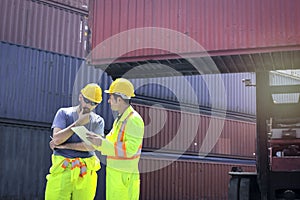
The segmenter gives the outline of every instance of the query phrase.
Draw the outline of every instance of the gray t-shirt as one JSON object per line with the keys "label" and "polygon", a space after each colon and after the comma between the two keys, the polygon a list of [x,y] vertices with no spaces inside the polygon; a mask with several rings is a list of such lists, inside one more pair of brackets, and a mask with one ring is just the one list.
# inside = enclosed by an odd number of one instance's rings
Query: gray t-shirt
{"label": "gray t-shirt", "polygon": [[[66,128],[67,127],[73,123],[78,119],[78,115],[76,109],[78,107],[70,107],[66,108],[60,108],[57,112],[52,125],[52,129],[56,127],[62,129]],[[104,134],[104,121],[102,117],[91,111],[90,116],[90,122],[84,126],[87,128],[87,129],[95,133],[103,136]],[[79,151],[68,149],[55,149],[54,152],[55,155],[60,155],[69,158],[85,158],[90,157],[94,155],[94,152],[88,151]],[[74,133],[71,137],[66,140],[64,144],[67,143],[75,143],[82,142],[82,140]]]}

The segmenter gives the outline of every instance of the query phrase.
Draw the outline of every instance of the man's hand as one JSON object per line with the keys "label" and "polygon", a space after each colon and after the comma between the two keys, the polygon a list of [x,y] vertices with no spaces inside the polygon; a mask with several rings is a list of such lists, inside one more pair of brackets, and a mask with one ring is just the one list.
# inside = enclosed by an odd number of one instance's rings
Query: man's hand
{"label": "man's hand", "polygon": [[55,144],[53,140],[52,139],[49,143],[50,148],[51,148],[53,151],[55,147],[56,148],[57,145]]}
{"label": "man's hand", "polygon": [[87,113],[86,114],[83,108],[79,113],[78,119],[77,119],[75,123],[77,127],[78,126],[81,126],[89,123],[90,119],[89,118],[90,114],[89,112]]}
{"label": "man's hand", "polygon": [[86,137],[93,145],[97,146],[101,146],[102,144],[102,137],[98,135],[91,132],[89,132],[88,134],[87,132],[87,137]]}
{"label": "man's hand", "polygon": [[55,149],[53,148],[60,149],[66,149],[67,147],[66,146],[61,144],[62,145],[56,145],[52,139],[49,143],[50,148],[53,150]]}

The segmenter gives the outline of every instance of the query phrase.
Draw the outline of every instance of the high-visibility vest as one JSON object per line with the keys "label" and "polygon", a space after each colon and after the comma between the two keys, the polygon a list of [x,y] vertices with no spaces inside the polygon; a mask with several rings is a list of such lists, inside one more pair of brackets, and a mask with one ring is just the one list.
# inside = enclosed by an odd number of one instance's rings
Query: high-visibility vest
{"label": "high-visibility vest", "polygon": [[131,112],[122,123],[122,125],[120,129],[117,137],[117,141],[115,141],[114,146],[115,152],[115,156],[109,156],[106,158],[110,159],[127,160],[135,159],[141,156],[142,143],[139,147],[137,153],[130,157],[127,157],[126,149],[126,145],[124,140],[125,130],[127,122],[128,119],[132,116],[133,112]]}
{"label": "high-visibility vest", "polygon": [[107,167],[134,172],[138,171],[138,164],[141,153],[142,143],[144,132],[144,124],[143,120],[139,114],[130,106],[125,110],[125,111],[120,119],[115,121],[112,128],[111,132],[107,135],[106,139],[102,141],[102,145],[99,147],[97,147],[97,150],[101,151],[103,155],[107,155]]}

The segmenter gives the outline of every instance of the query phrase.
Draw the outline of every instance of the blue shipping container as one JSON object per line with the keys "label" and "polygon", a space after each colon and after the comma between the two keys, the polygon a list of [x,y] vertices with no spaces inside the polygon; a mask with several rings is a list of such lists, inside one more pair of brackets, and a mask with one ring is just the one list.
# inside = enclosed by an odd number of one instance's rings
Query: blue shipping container
{"label": "blue shipping container", "polygon": [[[81,59],[59,54],[7,43],[0,42],[0,73],[1,77],[0,92],[1,99],[0,106],[0,117],[13,119],[51,123],[58,108],[74,105],[78,104],[78,90],[84,86],[87,82],[97,82],[105,90],[111,82],[111,78],[100,70],[90,66],[85,65],[84,60]],[[105,117],[106,125],[106,129],[109,130],[113,121],[112,114],[107,103],[108,95],[103,95],[103,101],[97,109],[96,112]]]}
{"label": "blue shipping container", "polygon": [[[136,94],[139,96],[169,101],[170,103],[177,102],[184,104],[193,105],[201,108],[210,108],[214,102],[214,108],[218,110],[224,110],[224,99],[220,98],[214,99],[211,97],[216,97],[223,92],[225,92],[224,96],[227,102],[226,109],[227,112],[236,113],[242,113],[247,115],[256,116],[256,88],[251,86],[250,87],[246,87],[242,79],[250,79],[253,85],[256,82],[255,73],[233,73],[231,74],[211,74],[187,76],[165,77],[142,79],[131,79],[135,86],[137,86]],[[295,75],[296,71],[290,72],[286,71],[284,72],[272,71],[270,74],[270,85],[289,85],[300,84],[300,75]],[[276,101],[297,101],[299,98],[299,94],[288,95],[290,96],[284,96],[276,95]]]}
{"label": "blue shipping container", "polygon": [[251,79],[255,84],[255,73],[236,73],[234,74],[220,74],[198,75],[188,76],[168,77],[164,77],[144,79],[131,79],[134,85],[138,86],[136,93],[140,96],[144,96],[149,97],[166,100],[172,102],[176,102],[203,107],[212,107],[213,103],[216,110],[224,110],[224,99],[220,98],[212,99],[213,96],[218,97],[218,94],[224,93],[225,100],[227,100],[227,105],[225,105],[226,110],[231,112],[248,114],[249,115],[256,115],[256,98],[255,87],[245,87],[245,84],[241,81],[244,79]]}
{"label": "blue shipping container", "polygon": [[[16,121],[10,120],[10,123],[0,123],[0,154],[1,158],[0,177],[0,199],[22,199],[26,200],[39,199],[44,199],[44,194],[46,183],[46,175],[48,174],[51,163],[51,156],[52,152],[49,146],[50,137],[51,133],[50,129],[42,126],[33,126],[29,124],[24,125]],[[105,167],[103,164],[102,167],[98,172],[98,185],[95,199],[105,199]],[[96,154],[102,159],[104,158],[98,153]]]}
{"label": "blue shipping container", "polygon": [[[2,99],[0,103],[0,117],[5,118],[51,123],[56,112],[59,107],[68,106],[77,104],[78,94],[79,90],[88,82],[98,82],[103,89],[107,89],[112,81],[110,77],[100,69],[86,65],[83,59],[68,56],[12,44],[0,42],[0,72],[1,78],[0,91],[0,95]],[[144,78],[146,79],[131,79],[136,88],[137,97],[150,97],[150,101],[157,99],[161,99],[191,105],[198,105],[201,107],[211,107],[212,104],[211,93],[222,93],[224,89],[227,97],[227,111],[255,116],[256,112],[256,100],[255,87],[246,87],[241,79],[251,79],[255,85],[255,73],[235,73],[237,74],[201,75],[178,77]],[[106,122],[106,130],[110,130],[113,120],[112,113],[107,102],[109,96],[103,93],[103,101],[97,109],[96,112],[103,116]],[[271,78],[272,84],[276,83],[295,84],[300,83],[299,79],[279,73],[272,73]],[[222,109],[224,99],[214,99],[215,104],[217,109]],[[215,83],[219,76],[225,87],[220,89]],[[209,92],[207,84],[208,83],[214,90]]]}

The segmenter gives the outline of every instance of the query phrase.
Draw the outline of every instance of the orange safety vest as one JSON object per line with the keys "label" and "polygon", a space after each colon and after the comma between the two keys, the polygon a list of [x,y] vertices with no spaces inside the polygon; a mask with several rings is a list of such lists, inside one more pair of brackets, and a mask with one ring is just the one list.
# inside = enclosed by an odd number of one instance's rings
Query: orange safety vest
{"label": "orange safety vest", "polygon": [[127,157],[126,150],[126,145],[124,141],[125,130],[128,119],[133,115],[133,112],[131,112],[125,119],[122,123],[122,125],[118,133],[117,139],[115,143],[114,142],[115,156],[107,156],[108,159],[125,160],[130,160],[135,159],[140,157],[141,153],[142,145],[139,146],[137,153],[130,157]]}

